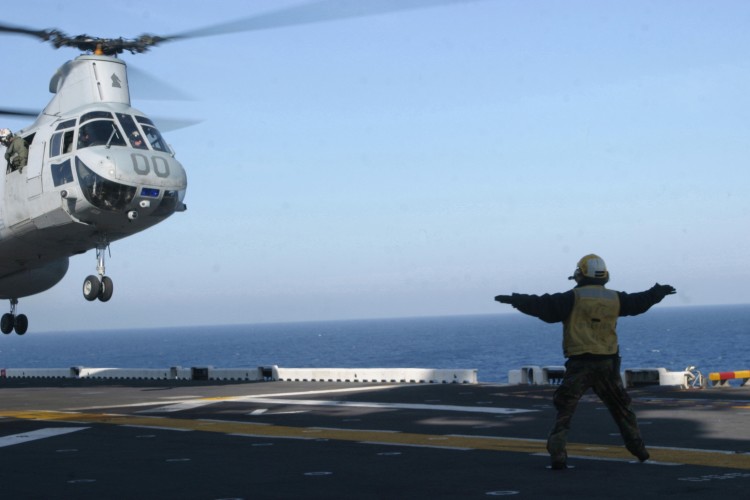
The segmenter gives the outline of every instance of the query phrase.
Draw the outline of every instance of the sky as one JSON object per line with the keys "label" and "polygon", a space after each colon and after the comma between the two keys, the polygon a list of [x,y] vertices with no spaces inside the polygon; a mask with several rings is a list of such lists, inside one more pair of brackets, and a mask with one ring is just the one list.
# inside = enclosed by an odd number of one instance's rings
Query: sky
{"label": "sky", "polygon": [[[572,287],[568,278],[583,255],[597,252],[610,267],[610,288],[636,293],[659,282],[675,285],[678,294],[665,298],[664,307],[749,303],[750,127],[750,3],[742,1],[481,0],[316,23],[172,41],[143,54],[121,56],[130,68],[133,106],[156,119],[198,120],[194,126],[163,132],[188,173],[187,210],[144,232],[111,244],[106,273],[114,280],[114,296],[108,304],[83,300],[82,279],[96,271],[95,251],[72,258],[67,276],[52,290],[21,300],[17,311],[29,316],[31,332],[474,314],[511,313],[513,308],[492,301],[495,294],[561,292]],[[305,2],[268,0],[205,3],[192,0],[103,2],[52,1],[4,4],[1,22],[38,29],[57,28],[69,34],[134,37],[144,32],[171,36]],[[4,49],[0,106],[41,110],[49,100],[48,81],[59,66],[79,53],[74,49],[56,50],[31,37],[0,35]],[[17,130],[31,122],[2,116],[2,126]],[[154,78],[171,90],[157,92]],[[337,9],[337,1],[312,8]]]}

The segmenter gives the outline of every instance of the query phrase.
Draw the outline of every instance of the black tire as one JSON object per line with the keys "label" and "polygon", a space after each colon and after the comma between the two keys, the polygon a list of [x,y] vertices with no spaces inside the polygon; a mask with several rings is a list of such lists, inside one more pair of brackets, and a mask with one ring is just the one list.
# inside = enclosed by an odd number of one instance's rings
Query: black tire
{"label": "black tire", "polygon": [[84,281],[83,286],[83,293],[85,300],[92,301],[98,298],[100,291],[102,287],[101,283],[98,277],[93,275],[89,275]]}
{"label": "black tire", "polygon": [[98,297],[101,302],[106,302],[110,300],[113,294],[113,282],[111,278],[104,276],[101,282],[101,288]]}
{"label": "black tire", "polygon": [[18,335],[24,335],[28,328],[28,319],[26,315],[22,314],[16,316],[15,320],[14,325],[15,330]]}
{"label": "black tire", "polygon": [[0,330],[4,334],[8,334],[12,332],[14,327],[15,319],[12,314],[8,313],[4,313],[0,319]]}

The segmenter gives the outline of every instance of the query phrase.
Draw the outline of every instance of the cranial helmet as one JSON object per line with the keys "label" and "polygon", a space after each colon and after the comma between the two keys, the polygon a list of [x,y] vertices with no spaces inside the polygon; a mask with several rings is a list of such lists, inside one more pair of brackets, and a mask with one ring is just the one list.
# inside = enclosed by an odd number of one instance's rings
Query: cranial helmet
{"label": "cranial helmet", "polygon": [[589,254],[580,259],[573,276],[568,279],[574,279],[578,282],[580,279],[587,278],[602,280],[606,283],[609,279],[609,273],[603,259],[597,255],[593,254]]}
{"label": "cranial helmet", "polygon": [[0,142],[4,143],[4,144],[12,137],[12,133],[9,129],[5,128],[1,129],[0,130]]}

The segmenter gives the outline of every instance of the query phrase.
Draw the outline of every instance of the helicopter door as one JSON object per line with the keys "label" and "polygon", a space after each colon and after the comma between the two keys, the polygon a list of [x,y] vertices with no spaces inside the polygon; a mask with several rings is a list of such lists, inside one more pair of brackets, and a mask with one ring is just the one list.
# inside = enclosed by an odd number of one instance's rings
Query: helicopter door
{"label": "helicopter door", "polygon": [[34,142],[33,137],[26,142],[30,142],[29,149],[28,163],[25,169],[27,181],[27,197],[30,199],[42,195],[42,173],[46,143],[45,141],[38,141]]}
{"label": "helicopter door", "polygon": [[17,170],[10,172],[4,176],[5,188],[5,195],[3,200],[4,206],[5,225],[17,236],[22,234],[34,228],[30,220],[27,184],[26,175],[20,174]]}
{"label": "helicopter door", "polygon": [[29,199],[40,196],[42,192],[41,179],[41,173],[44,156],[44,144],[40,150],[38,142],[34,145],[34,133],[24,138],[29,146],[29,155],[27,164],[21,172],[14,170],[7,172],[4,179],[5,185],[4,207],[5,221],[6,226],[10,227],[14,234],[20,235],[34,228],[30,220],[30,206]]}

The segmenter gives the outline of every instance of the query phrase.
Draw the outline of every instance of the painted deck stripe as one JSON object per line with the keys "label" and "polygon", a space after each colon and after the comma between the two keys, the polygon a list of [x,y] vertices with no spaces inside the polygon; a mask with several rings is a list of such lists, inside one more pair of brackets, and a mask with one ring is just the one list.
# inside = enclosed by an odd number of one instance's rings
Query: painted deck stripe
{"label": "painted deck stripe", "polygon": [[0,447],[5,447],[42,439],[63,435],[86,429],[89,427],[59,427],[55,428],[45,428],[24,433],[0,437]]}
{"label": "painted deck stripe", "polygon": [[515,414],[531,412],[537,412],[538,410],[511,408],[444,405],[422,404],[394,403],[358,402],[331,400],[316,400],[286,399],[259,397],[254,397],[249,399],[243,399],[242,402],[249,402],[273,405],[277,404],[295,406],[329,406],[349,408],[405,409],[409,409],[433,411],[451,411],[473,413],[504,414]]}
{"label": "painted deck stripe", "polygon": [[[85,421],[90,424],[129,425],[158,428],[182,429],[226,434],[251,435],[261,438],[310,438],[312,433],[316,439],[324,439],[412,446],[435,447],[437,439],[441,448],[482,450],[534,454],[546,454],[545,441],[537,439],[511,438],[461,435],[439,435],[408,433],[394,433],[390,431],[366,431],[339,429],[306,428],[258,424],[234,421],[207,421],[136,415],[85,413],[76,414],[50,411],[2,411],[0,416],[28,420],[64,422],[71,421]],[[649,446],[652,461],[746,470],[750,470],[750,453],[739,453],[694,449],[678,449]],[[621,459],[633,461],[633,457],[621,446],[612,446],[578,443],[568,443],[568,455],[600,459]]]}
{"label": "painted deck stripe", "polygon": [[[104,405],[85,407],[70,408],[69,411],[103,410],[113,408],[130,408],[152,406],[158,406],[166,408],[172,405],[193,404],[193,408],[220,402],[247,401],[251,401],[255,398],[284,397],[304,395],[348,393],[353,393],[379,390],[393,388],[393,385],[378,385],[376,386],[370,386],[351,388],[318,390],[310,391],[301,391],[270,394],[208,397],[193,396],[189,397],[169,397],[161,398],[157,401],[144,402],[127,404]],[[174,401],[166,401],[170,399]]]}
{"label": "painted deck stripe", "polygon": [[216,403],[217,402],[204,399],[199,400],[185,401],[170,403],[164,406],[137,411],[137,413],[169,413],[193,409]]}
{"label": "painted deck stripe", "polygon": [[[335,400],[284,399],[280,396],[304,395],[339,392],[340,391],[316,391],[275,394],[263,396],[234,396],[193,399],[169,402],[165,406],[163,402],[143,403],[138,403],[137,406],[143,406],[161,404],[160,406],[137,411],[142,414],[155,413],[171,413],[193,409],[221,402],[233,402],[256,403],[272,405],[311,406],[330,406],[350,408],[404,409],[411,410],[446,411],[508,415],[539,411],[534,409],[502,408],[486,406],[468,406],[425,404],[393,403],[363,402],[354,402]],[[114,407],[99,407],[97,408],[87,408],[78,410],[104,409]],[[135,407],[136,405],[123,406],[115,406],[116,408]]]}

